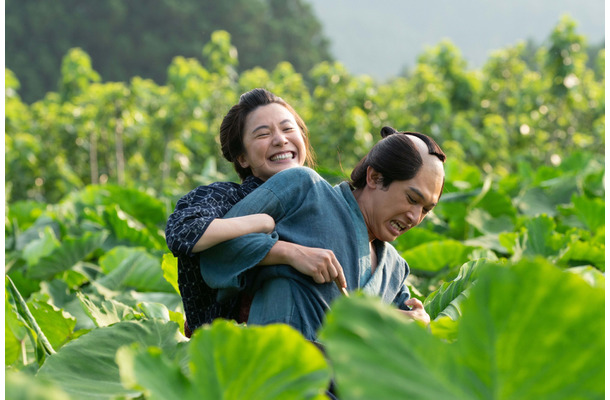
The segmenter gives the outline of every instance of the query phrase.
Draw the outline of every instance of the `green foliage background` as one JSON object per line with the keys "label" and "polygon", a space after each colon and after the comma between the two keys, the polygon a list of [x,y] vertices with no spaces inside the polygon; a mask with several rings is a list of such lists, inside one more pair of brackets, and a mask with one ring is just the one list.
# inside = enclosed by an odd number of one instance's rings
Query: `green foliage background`
{"label": "green foliage background", "polygon": [[[333,375],[342,399],[370,398],[382,392],[386,398],[542,398],[603,398],[603,299],[605,295],[605,195],[604,50],[588,61],[587,44],[568,17],[560,21],[532,61],[523,43],[495,52],[480,71],[468,71],[457,47],[445,41],[423,53],[411,74],[383,83],[351,74],[339,63],[319,62],[303,75],[287,62],[241,71],[229,33],[216,30],[202,50],[205,65],[194,58],[175,57],[168,67],[164,86],[136,76],[129,81],[103,82],[83,49],[71,49],[63,58],[59,88],[29,105],[20,98],[18,72],[6,69],[5,120],[6,217],[5,222],[5,355],[8,398],[182,398],[321,398]],[[242,92],[264,86],[289,101],[307,122],[318,161],[317,170],[334,183],[344,178],[377,139],[382,125],[429,133],[447,152],[445,193],[432,214],[417,228],[393,243],[412,267],[409,283],[414,296],[422,300],[433,321],[428,329],[404,321],[391,308],[356,293],[334,305],[320,336],[328,349],[326,356],[287,326],[245,327],[221,321],[199,330],[189,342],[181,333],[182,305],[176,286],[176,260],[166,249],[163,228],[176,200],[196,185],[237,178],[230,165],[219,157],[217,134],[222,117]],[[281,367],[259,372],[261,365]]]}

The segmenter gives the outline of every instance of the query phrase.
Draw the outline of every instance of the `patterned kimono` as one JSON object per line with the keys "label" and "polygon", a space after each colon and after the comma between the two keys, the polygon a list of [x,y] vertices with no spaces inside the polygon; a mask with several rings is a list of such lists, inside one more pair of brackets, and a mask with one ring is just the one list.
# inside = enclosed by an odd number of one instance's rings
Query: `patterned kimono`
{"label": "patterned kimono", "polygon": [[166,228],[166,240],[169,248],[178,259],[178,283],[189,330],[191,331],[206,323],[211,323],[214,318],[240,319],[239,312],[240,299],[236,296],[229,301],[221,303],[217,301],[217,290],[210,288],[201,277],[199,253],[192,253],[193,248],[204,233],[213,219],[222,217],[238,202],[264,182],[253,176],[249,176],[240,184],[229,182],[216,182],[206,186],[200,186],[182,197],[177,203],[174,211],[169,217]]}

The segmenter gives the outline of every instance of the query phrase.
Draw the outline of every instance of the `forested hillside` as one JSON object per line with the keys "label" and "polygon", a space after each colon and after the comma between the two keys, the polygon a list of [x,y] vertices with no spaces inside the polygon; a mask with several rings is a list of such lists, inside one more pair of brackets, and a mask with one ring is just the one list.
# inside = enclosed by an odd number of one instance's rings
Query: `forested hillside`
{"label": "forested hillside", "polygon": [[[58,88],[29,105],[20,98],[20,70],[6,70],[5,115],[6,218],[5,223],[5,354],[7,398],[74,399],[140,398],[145,399],[323,399],[332,376],[341,399],[377,398],[458,399],[602,399],[604,395],[605,205],[605,141],[604,50],[589,61],[585,42],[570,19],[562,19],[549,35],[548,44],[526,61],[524,43],[495,52],[480,70],[468,70],[458,48],[447,40],[424,52],[410,74],[381,84],[366,76],[354,76],[339,62],[320,62],[301,74],[289,62],[241,71],[231,34],[216,30],[202,49],[206,62],[178,55],[166,66],[167,78],[163,84],[137,76],[112,83],[96,71],[86,50],[70,49],[63,58]],[[219,153],[217,136],[221,119],[240,94],[255,87],[267,87],[290,102],[307,123],[317,158],[317,171],[334,183],[343,179],[377,139],[382,125],[431,134],[447,153],[445,190],[437,207],[422,224],[393,243],[412,269],[408,284],[414,297],[421,299],[432,319],[429,328],[405,321],[392,308],[357,292],[334,303],[320,334],[326,355],[288,326],[251,327],[220,320],[197,331],[189,341],[182,334],[184,319],[176,281],[176,259],[166,250],[164,225],[178,198],[197,185],[238,178]]]}
{"label": "forested hillside", "polygon": [[28,103],[38,100],[48,91],[56,90],[60,75],[61,60],[70,48],[80,47],[90,56],[94,68],[105,81],[127,81],[135,76],[151,79],[160,85],[167,79],[167,67],[175,56],[193,57],[204,62],[210,61],[200,52],[214,30],[227,30],[232,36],[232,42],[240,52],[237,70],[241,71],[257,66],[272,70],[279,61],[289,61],[297,72],[305,73],[319,62],[330,59],[328,39],[324,37],[321,26],[308,3],[301,0],[148,0],[144,3],[133,1],[27,0],[7,0],[5,18],[6,66],[19,74],[22,84],[21,97]]}

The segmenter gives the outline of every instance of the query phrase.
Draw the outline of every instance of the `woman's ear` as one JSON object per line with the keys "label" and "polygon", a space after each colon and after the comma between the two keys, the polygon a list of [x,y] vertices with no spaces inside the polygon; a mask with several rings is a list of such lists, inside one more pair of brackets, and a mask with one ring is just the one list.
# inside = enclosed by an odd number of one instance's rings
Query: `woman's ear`
{"label": "woman's ear", "polygon": [[241,167],[245,169],[250,167],[248,162],[244,154],[241,154],[236,158],[239,163]]}
{"label": "woman's ear", "polygon": [[367,187],[374,189],[378,187],[378,185],[382,185],[383,179],[382,175],[378,172],[372,167],[368,165],[367,170],[367,175],[366,173],[367,179],[366,178],[367,183]]}

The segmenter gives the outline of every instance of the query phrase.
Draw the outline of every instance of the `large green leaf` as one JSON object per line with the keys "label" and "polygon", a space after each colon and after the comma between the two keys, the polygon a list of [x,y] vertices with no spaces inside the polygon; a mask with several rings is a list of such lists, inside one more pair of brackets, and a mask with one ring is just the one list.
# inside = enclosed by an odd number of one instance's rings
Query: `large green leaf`
{"label": "large green leaf", "polygon": [[156,249],[165,249],[166,245],[164,237],[159,234],[156,229],[152,229],[139,221],[124,211],[118,205],[114,205],[106,206],[103,212],[105,227],[109,229],[112,233],[112,239],[118,244],[130,245]]}
{"label": "large green leaf", "polygon": [[603,198],[595,198],[591,199],[584,196],[573,196],[572,198],[572,202],[574,205],[574,212],[590,231],[595,232],[604,226],[605,226],[605,203]]}
{"label": "large green leaf", "polygon": [[107,234],[103,232],[93,233],[89,232],[85,232],[81,237],[67,237],[63,239],[60,246],[55,248],[49,255],[43,257],[34,265],[29,268],[29,276],[34,279],[48,279],[60,272],[65,271],[73,267],[79,262],[85,260],[91,253],[100,248],[106,239]]}
{"label": "large green leaf", "polygon": [[596,243],[592,241],[583,241],[577,240],[568,245],[565,252],[561,254],[559,261],[568,265],[582,265],[591,264],[603,271],[605,271],[605,245],[602,243]]}
{"label": "large green leaf", "polygon": [[336,374],[336,381],[340,397],[347,399],[389,399],[400,398],[437,399],[603,399],[604,392],[604,290],[592,287],[577,275],[563,271],[539,258],[534,260],[525,260],[511,267],[490,266],[483,269],[463,306],[463,315],[458,325],[457,340],[451,344],[438,339],[417,324],[407,322],[397,310],[380,304],[373,299],[354,296],[339,299],[333,306],[320,335]]}
{"label": "large green leaf", "polygon": [[132,308],[118,301],[111,299],[106,300],[94,301],[93,296],[88,296],[80,292],[76,294],[80,301],[85,312],[94,323],[98,327],[108,326],[121,321],[140,318],[141,314]]}
{"label": "large green leaf", "polygon": [[567,271],[571,273],[574,273],[580,276],[587,282],[592,286],[598,288],[605,289],[605,275],[601,272],[593,267],[587,266],[578,267],[570,268]]}
{"label": "large green leaf", "polygon": [[60,242],[58,241],[54,231],[50,226],[46,226],[40,233],[40,237],[39,238],[28,243],[23,249],[22,256],[28,265],[31,266],[35,266],[41,257],[47,256],[53,252],[53,250],[60,246]]}
{"label": "large green leaf", "polygon": [[490,190],[485,193],[485,195],[477,202],[476,207],[487,211],[492,217],[497,218],[501,216],[505,216],[509,218],[512,218],[516,216],[516,210],[512,202],[512,199],[507,195],[496,190]]}
{"label": "large green leaf", "polygon": [[165,222],[165,216],[166,212],[164,203],[156,197],[154,197],[145,192],[135,189],[108,184],[106,185],[89,185],[78,192],[73,193],[66,197],[63,202],[74,203],[81,207],[93,207],[102,205],[105,206],[116,204],[123,210],[141,222],[148,225],[157,225]]}
{"label": "large green leaf", "polygon": [[52,346],[55,350],[59,349],[63,344],[72,339],[74,330],[76,323],[76,319],[63,310],[61,310],[46,302],[38,300],[36,301],[28,301],[28,307],[32,315],[47,338]]}
{"label": "large green leaf", "polygon": [[125,321],[109,326],[96,329],[66,344],[55,354],[49,357],[40,369],[37,376],[55,383],[74,398],[85,399],[111,399],[117,396],[137,397],[142,393],[137,390],[127,389],[121,384],[118,366],[115,361],[116,352],[120,347],[136,342],[145,347],[152,346],[159,347],[170,358],[176,353],[179,336],[178,327],[174,322],[166,323],[159,320],[144,320],[140,321]]}
{"label": "large green leaf", "polygon": [[[461,315],[461,311],[456,304],[452,304],[457,297],[469,287],[476,278],[478,269],[488,262],[485,260],[478,260],[468,262],[462,266],[456,278],[449,282],[444,283],[435,291],[430,294],[424,302],[424,306],[431,319],[435,319],[440,316],[448,316],[455,320]],[[447,309],[451,306],[451,310]]]}
{"label": "large green leaf", "polygon": [[119,290],[122,288],[132,288],[141,291],[175,292],[171,284],[164,278],[161,266],[161,260],[157,257],[152,255],[146,250],[142,248],[135,248],[119,246],[109,251],[100,258],[100,266],[107,275],[103,276],[96,281],[98,283],[114,290]]}
{"label": "large green leaf", "polygon": [[163,255],[162,264],[163,276],[168,283],[170,283],[176,292],[176,293],[180,293],[178,285],[177,258],[170,253],[166,253]]}
{"label": "large green leaf", "polygon": [[157,349],[139,346],[121,350],[117,358],[120,366],[123,379],[133,387],[142,387],[149,393],[151,399],[161,399],[177,398],[186,400],[209,399],[247,399],[251,400],[296,399],[323,399],[325,390],[330,382],[330,372],[322,353],[311,343],[307,341],[295,330],[287,325],[277,324],[260,327],[239,326],[230,321],[216,320],[211,326],[197,330],[190,342],[188,350],[190,357],[188,373],[182,371],[179,364],[173,363]]}
{"label": "large green leaf", "polygon": [[71,400],[70,396],[54,384],[43,379],[36,378],[23,372],[8,369],[5,375],[6,380],[5,395],[7,399],[14,400]]}
{"label": "large green leaf", "polygon": [[408,261],[410,268],[414,271],[421,271],[436,272],[446,268],[456,267],[466,262],[468,258],[468,254],[472,251],[471,247],[466,246],[459,242],[454,240],[442,240],[423,244],[412,249],[404,251],[401,255]]}

